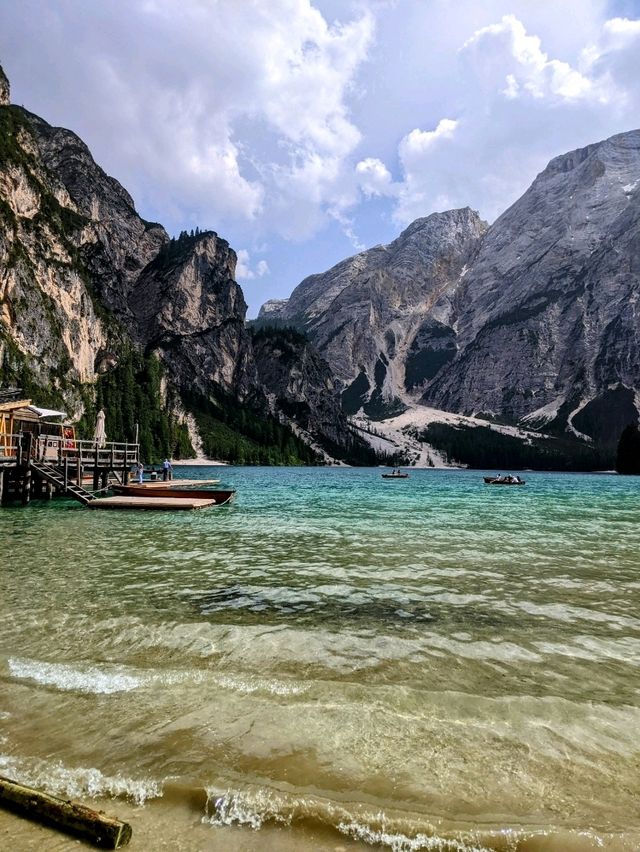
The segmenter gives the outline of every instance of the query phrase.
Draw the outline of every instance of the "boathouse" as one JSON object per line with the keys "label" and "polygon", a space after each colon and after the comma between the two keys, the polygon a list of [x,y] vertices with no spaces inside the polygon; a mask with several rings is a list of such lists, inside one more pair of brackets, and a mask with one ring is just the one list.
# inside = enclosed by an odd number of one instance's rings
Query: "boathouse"
{"label": "boathouse", "polygon": [[86,505],[95,499],[95,494],[107,488],[114,481],[126,484],[132,467],[138,464],[139,456],[139,444],[79,440],[65,412],[38,407],[18,389],[0,389],[0,506],[15,499],[27,505],[33,497],[49,499],[56,494],[66,495]]}

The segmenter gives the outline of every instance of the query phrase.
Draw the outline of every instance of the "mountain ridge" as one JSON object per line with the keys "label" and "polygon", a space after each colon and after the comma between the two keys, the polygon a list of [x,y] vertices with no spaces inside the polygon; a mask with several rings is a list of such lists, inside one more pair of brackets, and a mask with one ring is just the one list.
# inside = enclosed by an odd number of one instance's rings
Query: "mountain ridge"
{"label": "mountain ridge", "polygon": [[[375,287],[366,288],[351,271],[354,260],[369,255],[387,263],[384,271],[391,290],[403,287],[403,279],[382,254],[387,247],[376,247],[302,281],[285,303],[270,303],[261,315],[265,321],[291,321],[301,324],[340,377],[349,409],[378,418],[397,412],[397,403],[428,406],[465,415],[486,414],[516,424],[521,422],[607,443],[640,409],[640,322],[635,308],[640,291],[640,130],[631,130],[553,158],[521,197],[490,226],[470,231],[466,245],[461,241],[452,249],[459,252],[458,275],[440,277],[441,292],[433,288],[433,270],[417,256],[411,271],[416,322],[399,327],[392,316],[374,316]],[[349,292],[372,307],[369,338],[355,346],[345,338],[342,322],[355,322],[337,311],[334,300],[329,313],[315,296],[325,281],[329,293],[335,276],[341,276],[340,299],[346,303]],[[409,225],[395,241],[404,239],[429,216]],[[435,233],[430,257],[442,250]],[[393,335],[394,353],[390,360],[386,336]],[[431,215],[444,218],[460,211]],[[372,406],[376,392],[382,405]]]}

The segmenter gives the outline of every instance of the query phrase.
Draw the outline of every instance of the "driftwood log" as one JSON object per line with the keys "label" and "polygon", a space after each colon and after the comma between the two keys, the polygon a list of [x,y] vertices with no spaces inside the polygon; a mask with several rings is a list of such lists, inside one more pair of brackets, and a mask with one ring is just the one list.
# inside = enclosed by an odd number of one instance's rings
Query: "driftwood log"
{"label": "driftwood log", "polygon": [[132,835],[132,830],[129,824],[82,805],[47,794],[0,776],[0,806],[11,810],[36,821],[56,827],[89,841],[100,848],[117,849],[128,844]]}

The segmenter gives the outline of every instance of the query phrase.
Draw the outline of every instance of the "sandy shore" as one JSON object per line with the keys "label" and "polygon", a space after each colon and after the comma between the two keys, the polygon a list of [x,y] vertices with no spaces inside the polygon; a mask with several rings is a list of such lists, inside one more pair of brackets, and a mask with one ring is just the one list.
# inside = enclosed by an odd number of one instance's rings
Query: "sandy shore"
{"label": "sandy shore", "polygon": [[[202,822],[204,801],[195,801],[189,804],[170,802],[164,799],[138,806],[124,801],[108,799],[100,800],[86,799],[82,803],[130,823],[133,830],[132,842],[125,848],[134,852],[148,852],[152,850],[170,850],[176,852],[295,852],[348,852],[364,848],[360,844],[343,837],[332,831],[322,832],[303,827],[294,829],[288,827],[264,826],[258,831],[245,827],[214,826]],[[80,849],[95,849],[92,845],[4,810],[0,808],[0,849],[28,852],[69,852]]]}

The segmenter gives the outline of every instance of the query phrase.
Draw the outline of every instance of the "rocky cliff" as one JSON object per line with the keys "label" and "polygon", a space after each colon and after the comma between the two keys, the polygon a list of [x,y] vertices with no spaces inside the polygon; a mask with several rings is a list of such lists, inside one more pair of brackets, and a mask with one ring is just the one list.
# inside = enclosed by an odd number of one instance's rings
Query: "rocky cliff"
{"label": "rocky cliff", "polygon": [[637,417],[640,397],[640,318],[637,305],[640,294],[640,131],[632,131],[553,159],[528,191],[488,229],[471,210],[452,211],[417,220],[396,241],[345,260],[327,272],[304,279],[286,303],[268,303],[263,315],[304,326],[340,380],[346,410],[362,409],[374,417],[388,414],[394,400],[468,414],[484,413],[509,422],[591,437],[602,443],[613,443],[626,423]]}
{"label": "rocky cliff", "polygon": [[274,404],[274,409],[284,412],[297,428],[307,433],[320,446],[333,452],[346,441],[344,437],[348,432],[348,423],[335,390],[335,381],[328,365],[321,357],[305,336],[292,329],[257,327],[253,335],[253,346],[261,384]]}

